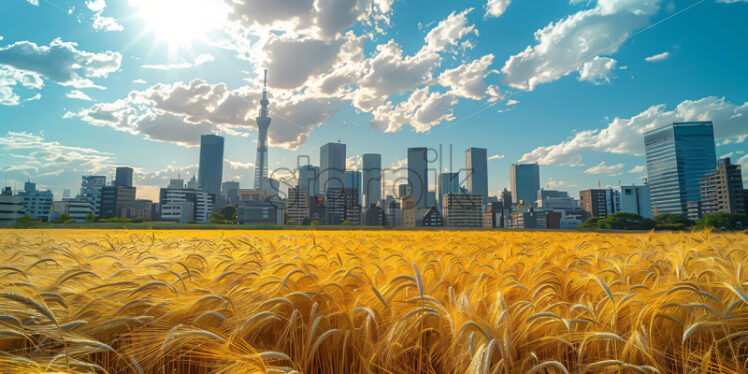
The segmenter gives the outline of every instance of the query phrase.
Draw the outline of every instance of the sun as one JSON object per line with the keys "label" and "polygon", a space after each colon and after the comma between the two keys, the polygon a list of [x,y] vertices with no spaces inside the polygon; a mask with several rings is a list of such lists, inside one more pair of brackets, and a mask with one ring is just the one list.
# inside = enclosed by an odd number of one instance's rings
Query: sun
{"label": "sun", "polygon": [[205,39],[210,31],[220,28],[226,20],[228,13],[228,9],[223,1],[209,0],[129,0],[129,4],[137,10],[137,16],[145,22],[147,30],[143,30],[154,33],[157,39],[165,42],[172,47],[187,45],[196,40]]}

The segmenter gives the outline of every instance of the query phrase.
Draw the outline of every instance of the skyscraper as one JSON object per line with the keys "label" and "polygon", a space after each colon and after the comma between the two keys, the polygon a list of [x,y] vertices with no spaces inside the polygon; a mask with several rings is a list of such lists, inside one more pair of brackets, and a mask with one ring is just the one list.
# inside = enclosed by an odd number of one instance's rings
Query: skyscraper
{"label": "skyscraper", "polygon": [[381,199],[381,191],[382,187],[381,180],[381,154],[363,154],[363,181],[362,185],[364,197],[364,209],[368,209],[373,204],[377,204]]}
{"label": "skyscraper", "polygon": [[320,148],[320,180],[319,184],[320,192],[327,195],[329,189],[342,189],[345,185],[346,150],[346,145],[341,143],[327,143]]}
{"label": "skyscraper", "polygon": [[648,180],[650,191],[650,198],[655,215],[667,213],[686,215],[688,202],[700,201],[700,189],[699,180],[714,171],[716,163],[716,157],[712,122],[705,122],[692,122],[676,123],[646,132],[644,138],[647,164]]}
{"label": "skyscraper", "polygon": [[537,192],[540,188],[539,168],[538,164],[534,163],[532,164],[512,164],[510,167],[510,185],[512,196],[512,200],[517,203],[524,201],[525,205],[530,206],[536,200]]}
{"label": "skyscraper", "polygon": [[198,183],[203,191],[214,194],[216,196],[220,195],[222,178],[222,170],[224,154],[224,138],[220,136],[210,134],[201,136],[200,157],[198,176]]}
{"label": "skyscraper", "polygon": [[468,148],[465,153],[465,158],[467,174],[466,187],[471,194],[477,194],[482,195],[483,207],[485,208],[488,195],[487,161],[487,152],[485,148]]}
{"label": "skyscraper", "polygon": [[116,167],[115,187],[133,187],[133,169],[129,167]]}
{"label": "skyscraper", "polygon": [[455,194],[459,193],[459,173],[442,173],[439,175],[438,196],[438,207],[440,210],[443,206],[444,194]]}
{"label": "skyscraper", "polygon": [[428,159],[427,157],[428,149],[424,147],[420,147],[418,148],[408,148],[408,183],[411,187],[411,194],[416,200],[416,206],[421,209],[426,208],[427,203],[428,181]]}
{"label": "skyscraper", "polygon": [[361,200],[362,190],[361,185],[362,175],[361,171],[347,170],[345,173],[346,178],[345,183],[345,188],[352,189],[356,189],[358,192],[359,203]]}
{"label": "skyscraper", "polygon": [[308,165],[304,165],[299,168],[299,176],[298,183],[300,191],[309,195],[310,196],[319,196],[319,188],[320,168],[316,166]]}
{"label": "skyscraper", "polygon": [[716,170],[700,180],[700,190],[702,210],[702,214],[721,213],[745,214],[745,199],[743,186],[741,166],[737,164],[732,164],[730,158],[728,157],[718,161]]}
{"label": "skyscraper", "polygon": [[258,128],[258,133],[257,152],[255,164],[255,170],[254,189],[259,190],[269,190],[268,175],[267,132],[272,119],[268,115],[268,107],[269,101],[267,98],[267,70],[264,71],[264,85],[262,98],[260,102],[261,106],[260,115],[256,117],[256,121]]}

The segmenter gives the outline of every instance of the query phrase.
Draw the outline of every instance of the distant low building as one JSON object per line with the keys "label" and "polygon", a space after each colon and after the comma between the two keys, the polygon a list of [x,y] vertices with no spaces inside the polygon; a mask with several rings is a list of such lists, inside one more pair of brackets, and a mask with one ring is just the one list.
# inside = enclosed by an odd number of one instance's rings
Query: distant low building
{"label": "distant low building", "polygon": [[618,190],[610,189],[589,189],[587,190],[580,191],[580,202],[582,210],[585,214],[585,218],[595,217],[604,218],[621,211],[620,202],[620,193]]}
{"label": "distant low building", "polygon": [[237,208],[237,223],[241,225],[284,225],[284,203],[277,201],[268,201],[250,201],[240,202]]}
{"label": "distant low building", "polygon": [[66,215],[72,220],[79,222],[85,222],[89,216],[94,214],[94,206],[92,202],[83,200],[69,199],[68,200],[58,201],[54,201],[50,210],[47,221],[52,222],[60,218],[64,215]]}
{"label": "distant low building", "polygon": [[730,162],[730,157],[718,160],[715,171],[700,180],[701,210],[703,214],[720,213],[746,214],[746,204],[743,190],[743,186],[741,166]]}
{"label": "distant low building", "polygon": [[309,203],[309,215],[310,223],[324,224],[326,215],[326,207],[324,197],[320,196],[311,196],[308,201]]}
{"label": "distant low building", "polygon": [[400,199],[400,216],[401,226],[406,227],[416,227],[416,218],[418,209],[416,197],[412,196],[407,196]]}
{"label": "distant low building", "polygon": [[12,190],[10,187],[6,187],[0,194],[0,226],[5,226],[13,224],[23,216],[23,197],[17,196],[13,196]]}
{"label": "distant low building", "polygon": [[376,204],[372,203],[366,211],[365,216],[365,225],[370,226],[385,226],[387,222],[386,219],[386,215],[383,209]]}
{"label": "distant low building", "polygon": [[424,215],[422,219],[423,225],[425,227],[440,227],[444,226],[444,223],[442,215],[436,207],[430,207]]}
{"label": "distant low building", "polygon": [[21,196],[23,200],[24,209],[23,213],[30,216],[32,219],[46,221],[53,202],[53,193],[48,190],[44,191],[36,189],[36,184],[31,182],[26,182],[24,186],[24,191],[18,192],[16,196]]}
{"label": "distant low building", "polygon": [[183,189],[161,188],[159,198],[161,213],[160,220],[167,221],[177,221],[181,223],[186,223],[191,221],[200,222],[207,222],[212,212],[213,204],[213,195],[203,191],[191,189]]}
{"label": "distant low building", "polygon": [[146,221],[151,221],[153,218],[152,214],[153,208],[153,202],[150,200],[142,200],[138,199],[133,201],[127,201],[117,204],[117,217],[122,218],[142,218]]}
{"label": "distant low building", "polygon": [[288,212],[287,210],[289,224],[301,225],[305,219],[310,220],[309,207],[309,200],[310,198],[306,191],[296,186],[288,189],[287,206]]}
{"label": "distant low building", "polygon": [[653,218],[652,205],[650,200],[649,185],[626,185],[619,187],[620,207],[620,211],[639,215],[645,218]]}
{"label": "distant low building", "polygon": [[443,213],[445,226],[452,227],[483,227],[483,196],[475,194],[445,194],[444,198],[442,211]]}
{"label": "distant low building", "polygon": [[361,221],[361,208],[358,197],[359,195],[358,190],[354,188],[328,188],[325,198],[326,212],[326,224],[331,225],[338,225],[346,223],[352,225],[360,225]]}

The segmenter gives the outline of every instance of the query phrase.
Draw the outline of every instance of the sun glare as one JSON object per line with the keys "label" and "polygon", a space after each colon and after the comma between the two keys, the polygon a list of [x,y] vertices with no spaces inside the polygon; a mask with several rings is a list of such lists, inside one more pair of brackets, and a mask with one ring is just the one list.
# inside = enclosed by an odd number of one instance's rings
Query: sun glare
{"label": "sun glare", "polygon": [[155,34],[158,40],[166,42],[171,46],[188,45],[193,41],[204,38],[210,31],[219,28],[226,19],[228,11],[224,3],[220,1],[204,0],[129,0],[130,5],[137,9],[137,16],[146,23],[147,31]]}

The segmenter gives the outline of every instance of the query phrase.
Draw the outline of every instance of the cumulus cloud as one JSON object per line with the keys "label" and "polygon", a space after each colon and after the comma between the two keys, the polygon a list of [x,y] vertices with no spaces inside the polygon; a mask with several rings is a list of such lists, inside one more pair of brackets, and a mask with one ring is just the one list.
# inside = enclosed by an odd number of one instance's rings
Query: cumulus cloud
{"label": "cumulus cloud", "polygon": [[597,165],[589,168],[584,171],[587,174],[597,175],[602,174],[612,175],[616,175],[626,166],[622,163],[612,165],[608,165],[603,161]]}
{"label": "cumulus cloud", "polygon": [[469,63],[461,65],[452,69],[448,69],[441,73],[438,80],[441,85],[450,88],[450,93],[456,96],[477,100],[484,98],[486,93],[487,88],[484,79],[488,73],[488,69],[493,62],[494,57],[491,53]]}
{"label": "cumulus cloud", "polygon": [[627,172],[631,174],[636,174],[643,173],[645,170],[645,166],[643,165],[636,165]]}
{"label": "cumulus cloud", "polygon": [[646,62],[656,62],[663,61],[669,58],[670,53],[666,51],[667,52],[664,52],[647,57],[645,59]]}
{"label": "cumulus cloud", "polygon": [[[142,68],[168,71],[169,70],[188,69],[202,65],[208,62],[211,62],[215,60],[214,56],[210,54],[200,54],[191,62],[183,60],[179,62],[171,62],[167,64],[146,64],[142,65]],[[134,82],[135,83],[144,83],[144,81],[140,82]]]}
{"label": "cumulus cloud", "polygon": [[243,0],[225,0],[230,9],[230,18],[238,22],[245,27],[252,29],[276,30],[291,34],[311,36],[322,39],[333,39],[358,22],[372,23],[379,22],[388,23],[392,0]]}
{"label": "cumulus cloud", "polygon": [[610,82],[610,72],[615,69],[617,62],[613,58],[595,56],[595,58],[582,64],[579,70],[579,81],[588,81],[597,84],[607,83]]}
{"label": "cumulus cloud", "polygon": [[123,26],[118,23],[114,18],[110,17],[103,16],[102,14],[107,5],[105,0],[90,0],[86,2],[86,6],[94,13],[93,18],[93,25],[94,29],[98,30],[109,31],[123,31]]}
{"label": "cumulus cloud", "polygon": [[485,7],[485,13],[484,18],[497,17],[501,16],[505,12],[507,8],[511,3],[511,0],[487,0]]}
{"label": "cumulus cloud", "polygon": [[643,135],[645,131],[680,121],[713,121],[716,141],[748,134],[748,102],[741,105],[731,103],[722,98],[710,96],[697,100],[684,100],[672,110],[666,110],[666,104],[654,105],[642,112],[629,118],[616,118],[604,128],[577,132],[569,139],[558,144],[539,147],[521,157],[520,162],[536,162],[545,165],[583,166],[582,157],[583,152],[602,152],[606,153],[642,155],[644,151]]}
{"label": "cumulus cloud", "polygon": [[523,90],[532,91],[540,84],[554,81],[576,71],[580,71],[580,81],[586,63],[592,61],[593,65],[587,68],[606,66],[600,62],[594,63],[595,56],[615,53],[634,31],[647,25],[650,16],[657,12],[661,0],[632,1],[599,0],[595,8],[580,11],[535,32],[536,46],[527,46],[524,51],[510,57],[502,68],[504,84]]}
{"label": "cumulus cloud", "polygon": [[[99,103],[75,113],[67,113],[65,118],[78,118],[92,125],[110,127],[120,131],[141,135],[150,140],[170,142],[185,146],[198,146],[201,134],[212,133],[239,134],[256,128],[255,116],[259,106],[260,90],[244,87],[230,91],[224,83],[211,84],[201,80],[193,80],[187,84],[180,82],[172,84],[157,84],[141,91],[132,91],[127,98],[108,103]],[[268,133],[270,144],[293,149],[303,143],[311,130],[325,122],[337,109],[339,105],[335,100],[306,96],[271,96],[270,115],[273,119]]]}
{"label": "cumulus cloud", "polygon": [[19,105],[22,101],[34,100],[38,94],[25,98],[20,97],[17,92],[18,87],[25,89],[24,93],[42,88],[45,83],[39,74],[33,72],[15,69],[13,67],[0,65],[0,105],[12,106],[13,105]]}
{"label": "cumulus cloud", "polygon": [[109,51],[96,53],[78,50],[75,42],[64,42],[58,38],[52,41],[48,46],[40,46],[32,42],[22,41],[0,48],[0,65],[7,65],[16,69],[36,73],[64,86],[72,86],[77,88],[88,87],[97,87],[91,79],[107,77],[111,73],[119,69],[122,58],[121,53]]}
{"label": "cumulus cloud", "polygon": [[411,94],[407,100],[394,105],[390,102],[373,110],[374,118],[371,123],[372,127],[383,130],[385,132],[396,132],[401,130],[404,125],[410,125],[415,131],[420,133],[429,131],[430,129],[443,121],[450,121],[454,119],[453,112],[453,107],[457,104],[457,99],[452,95],[448,93],[444,94],[437,92],[431,92],[427,86],[416,90]]}

